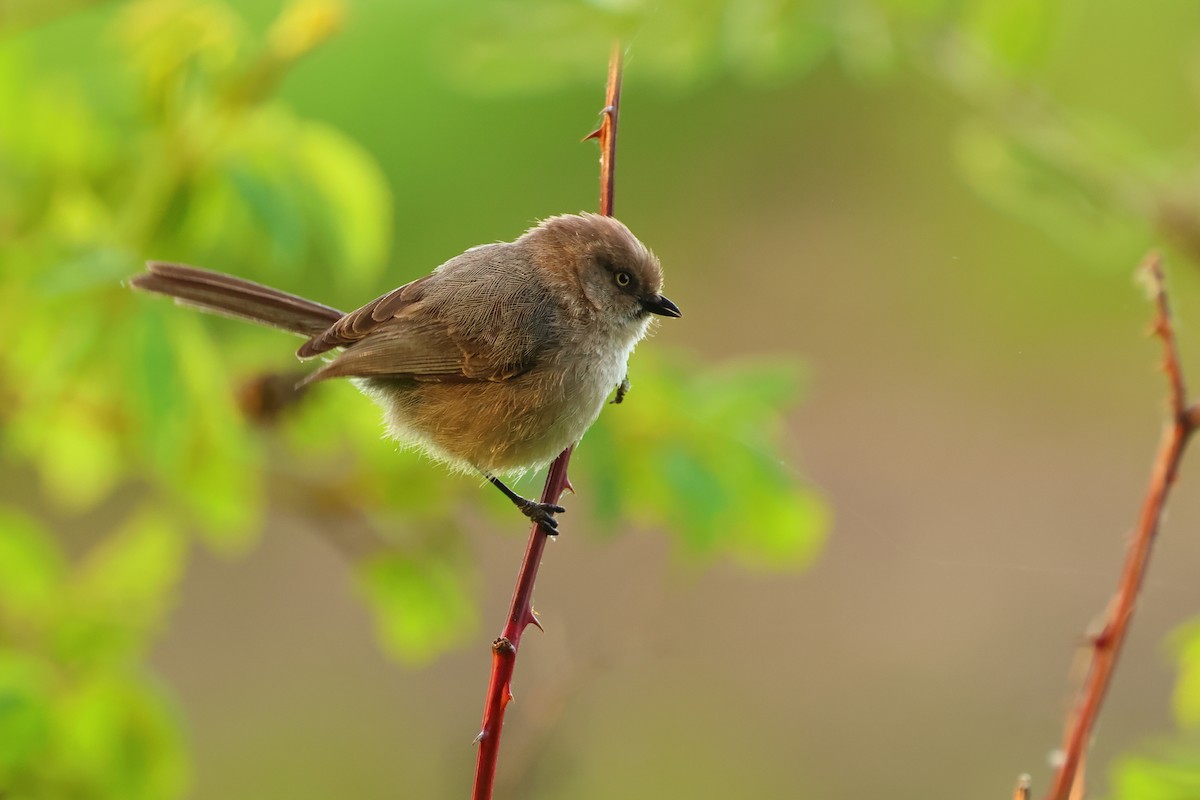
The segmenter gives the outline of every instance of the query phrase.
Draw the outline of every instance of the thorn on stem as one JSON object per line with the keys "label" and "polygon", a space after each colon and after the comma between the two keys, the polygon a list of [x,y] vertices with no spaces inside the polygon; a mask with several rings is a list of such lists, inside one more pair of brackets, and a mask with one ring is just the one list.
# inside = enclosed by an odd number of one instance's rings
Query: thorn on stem
{"label": "thorn on stem", "polygon": [[529,616],[526,622],[527,625],[531,624],[544,634],[545,630],[540,622],[538,613],[532,607],[530,610]]}
{"label": "thorn on stem", "polygon": [[472,741],[472,746],[478,746],[486,737],[486,729],[481,729],[480,731]]}
{"label": "thorn on stem", "polygon": [[1143,259],[1135,273],[1135,279],[1142,284],[1152,300],[1162,292],[1163,277],[1160,254],[1156,251],[1151,251]]}
{"label": "thorn on stem", "polygon": [[1099,651],[1105,650],[1110,648],[1112,643],[1112,637],[1111,624],[1106,624],[1102,630],[1095,634],[1088,637],[1088,641],[1091,647]]}
{"label": "thorn on stem", "polygon": [[604,134],[606,124],[610,124],[612,118],[616,111],[616,109],[612,104],[602,109],[600,113],[606,118],[599,127],[584,137],[581,141],[585,142],[592,139],[600,139]]}
{"label": "thorn on stem", "polygon": [[1200,428],[1200,403],[1196,403],[1187,409],[1185,415],[1185,422],[1189,430]]}

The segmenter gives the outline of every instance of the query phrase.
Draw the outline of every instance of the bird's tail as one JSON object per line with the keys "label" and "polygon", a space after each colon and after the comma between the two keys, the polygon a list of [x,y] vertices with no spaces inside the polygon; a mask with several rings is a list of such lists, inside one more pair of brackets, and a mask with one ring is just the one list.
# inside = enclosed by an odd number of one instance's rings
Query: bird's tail
{"label": "bird's tail", "polygon": [[325,331],[343,316],[342,311],[269,287],[225,274],[179,264],[152,261],[147,263],[147,270],[128,281],[133,288],[173,297],[179,304],[288,331],[307,337],[315,336]]}

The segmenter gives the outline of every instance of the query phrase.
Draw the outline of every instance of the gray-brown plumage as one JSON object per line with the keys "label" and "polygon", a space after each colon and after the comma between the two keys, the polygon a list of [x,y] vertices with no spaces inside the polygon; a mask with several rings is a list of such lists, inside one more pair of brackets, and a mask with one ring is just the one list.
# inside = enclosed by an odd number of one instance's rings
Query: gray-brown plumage
{"label": "gray-brown plumage", "polygon": [[303,384],[335,377],[348,377],[383,407],[391,436],[459,469],[477,469],[489,477],[528,515],[554,529],[553,512],[562,509],[521,499],[495,478],[545,466],[567,447],[577,442],[598,415],[609,393],[624,381],[627,358],[648,329],[651,314],[679,317],[679,308],[661,295],[662,275],[659,261],[623,224],[609,217],[586,214],[550,217],[515,241],[475,247],[439,266],[432,274],[395,289],[350,314],[242,279],[182,265],[149,262],[146,272],[131,279],[135,288],[172,296],[178,303],[287,330],[308,337],[297,353],[300,358],[329,357]]}

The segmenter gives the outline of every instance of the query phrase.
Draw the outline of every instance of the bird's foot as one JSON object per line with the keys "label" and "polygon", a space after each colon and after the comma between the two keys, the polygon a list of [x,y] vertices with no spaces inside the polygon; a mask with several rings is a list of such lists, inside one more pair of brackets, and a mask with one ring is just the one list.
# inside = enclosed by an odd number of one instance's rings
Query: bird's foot
{"label": "bird's foot", "polygon": [[613,404],[621,404],[631,388],[631,383],[626,375],[616,387],[616,391],[614,396],[610,403]]}
{"label": "bird's foot", "polygon": [[492,475],[486,475],[488,481],[498,488],[523,514],[538,525],[542,531],[548,535],[557,535],[557,521],[553,515],[565,512],[565,508],[556,504],[538,502],[521,496],[507,486],[504,482]]}
{"label": "bird's foot", "polygon": [[536,502],[532,500],[524,499],[516,504],[521,512],[540,527],[545,534],[553,536],[558,534],[558,522],[554,515],[565,512],[565,508],[557,504]]}

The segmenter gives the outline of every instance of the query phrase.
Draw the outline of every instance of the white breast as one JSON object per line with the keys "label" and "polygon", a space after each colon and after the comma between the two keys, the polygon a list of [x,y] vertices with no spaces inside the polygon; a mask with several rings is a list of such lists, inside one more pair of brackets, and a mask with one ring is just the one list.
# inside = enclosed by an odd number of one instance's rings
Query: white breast
{"label": "white breast", "polygon": [[598,346],[586,353],[581,353],[575,362],[578,366],[575,371],[576,392],[569,392],[563,417],[570,434],[569,443],[577,442],[598,417],[607,399],[627,375],[628,361],[637,343],[644,335],[648,326],[648,321],[642,321],[634,326],[623,326],[605,331],[597,339]]}

